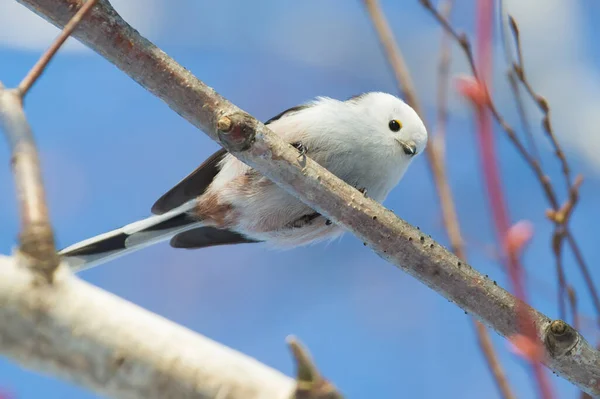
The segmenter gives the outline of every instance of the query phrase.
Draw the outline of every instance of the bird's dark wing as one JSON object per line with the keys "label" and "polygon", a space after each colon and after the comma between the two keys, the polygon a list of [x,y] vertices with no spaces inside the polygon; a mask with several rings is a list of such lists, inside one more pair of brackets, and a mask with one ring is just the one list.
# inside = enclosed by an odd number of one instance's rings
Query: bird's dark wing
{"label": "bird's dark wing", "polygon": [[242,235],[232,231],[224,229],[220,229],[212,227],[200,227],[195,229],[189,230],[178,234],[171,239],[170,245],[175,248],[197,249],[206,247],[229,244],[252,243],[260,242],[246,238]]}
{"label": "bird's dark wing", "polygon": [[[224,149],[221,149],[212,155],[202,164],[156,201],[152,207],[151,211],[155,214],[163,214],[203,194],[214,178],[219,171],[218,164],[228,152]],[[310,107],[310,103],[290,108],[282,112],[265,122],[265,126],[285,116]]]}
{"label": "bird's dark wing", "polygon": [[155,202],[151,209],[152,213],[157,214],[163,214],[201,195],[206,189],[212,181],[214,177],[219,171],[218,164],[228,152],[224,149],[220,149],[209,157],[209,158],[191,173],[183,179]]}
{"label": "bird's dark wing", "polygon": [[289,116],[291,114],[311,107],[313,105],[309,104],[303,104],[301,105],[295,106],[288,109],[278,114],[265,122],[264,124],[267,125],[271,123],[280,119],[285,116]]}

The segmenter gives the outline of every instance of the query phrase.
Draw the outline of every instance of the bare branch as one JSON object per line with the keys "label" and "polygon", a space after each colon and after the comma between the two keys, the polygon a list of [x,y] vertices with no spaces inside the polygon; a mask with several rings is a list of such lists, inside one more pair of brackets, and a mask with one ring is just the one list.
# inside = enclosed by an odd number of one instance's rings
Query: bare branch
{"label": "bare branch", "polygon": [[483,324],[479,323],[474,323],[477,330],[477,336],[481,350],[482,350],[490,368],[495,381],[501,394],[504,399],[514,399],[516,398],[513,393],[510,385],[503,369],[498,359],[488,332]]}
{"label": "bare branch", "polygon": [[[444,165],[445,153],[445,146],[446,126],[448,119],[448,97],[450,80],[451,51],[449,34],[443,29],[440,47],[440,52],[438,64],[437,85],[437,102],[436,106],[437,110],[435,133],[431,139],[435,144],[438,158],[440,158],[440,162]],[[454,5],[452,0],[446,0],[439,5],[440,12],[448,18],[449,18]]]}
{"label": "bare branch", "polygon": [[570,285],[567,290],[568,294],[570,308],[571,314],[573,321],[572,323],[575,329],[579,329],[579,315],[577,305],[577,296],[575,290]]}
{"label": "bare branch", "polygon": [[504,0],[500,0],[499,3],[499,23],[501,30],[501,39],[504,51],[506,63],[510,66],[507,71],[507,76],[513,96],[523,131],[524,131],[528,146],[534,159],[541,165],[541,158],[528,118],[527,111],[524,104],[522,95],[517,82],[513,67],[513,52],[510,45],[508,30],[506,22],[508,14],[506,10],[506,3]]}
{"label": "bare branch", "polygon": [[22,98],[17,90],[6,90],[0,83],[0,125],[8,140],[11,151],[12,165],[21,217],[21,230],[19,238],[19,248],[23,255],[28,256],[30,266],[36,270],[42,278],[49,282],[58,263],[58,257],[55,252],[54,238],[49,219],[45,198],[45,194],[41,176],[39,158],[31,130],[22,108]]}
{"label": "bare branch", "polygon": [[[377,203],[333,175],[307,157],[299,158],[295,149],[269,130],[265,126],[236,107],[196,78],[128,25],[105,0],[101,0],[92,11],[91,17],[84,20],[74,35],[113,63],[143,86],[164,100],[170,107],[222,145],[234,155],[336,223],[346,228],[373,248],[380,256],[414,276],[465,310],[473,314],[504,336],[510,336],[519,331],[515,321],[516,298],[465,264],[448,251]],[[575,333],[570,340],[569,350],[552,350],[544,362],[557,373],[577,384],[582,389],[598,395],[600,388],[590,381],[600,381],[600,361],[598,352],[586,342],[582,336]],[[18,0],[61,27],[72,15],[72,9],[63,0]],[[551,332],[549,318],[527,305],[523,305],[530,313],[540,340],[544,343]],[[217,124],[225,115],[232,123],[226,132],[217,130]]]}
{"label": "bare branch", "polygon": [[424,113],[417,97],[415,89],[403,56],[399,48],[396,44],[393,34],[388,24],[386,23],[385,18],[377,1],[371,0],[363,0],[366,6],[376,29],[392,70],[397,81],[403,83],[400,88],[405,98],[407,103],[411,105],[422,118]]}
{"label": "bare branch", "polygon": [[161,399],[166,398],[288,399],[294,390],[293,380],[253,359],[206,338],[78,279],[66,267],[56,270],[54,285],[36,284],[32,272],[22,266],[20,257],[10,258],[0,256],[0,351],[16,360],[25,367],[45,373],[51,373],[74,383],[88,387],[101,394],[117,398]]}
{"label": "bare branch", "polygon": [[85,15],[95,4],[98,0],[88,0],[77,12],[73,17],[66,25],[52,45],[42,56],[21,82],[18,87],[18,90],[21,96],[24,97],[43,72],[48,64],[57,52],[74,30]]}
{"label": "bare branch", "polygon": [[514,73],[523,85],[531,98],[544,114],[542,124],[560,162],[567,186],[568,190],[572,190],[573,182],[571,174],[571,170],[567,159],[557,139],[550,122],[550,107],[544,97],[536,93],[528,79],[525,69],[524,60],[518,25],[515,19],[509,15],[509,22],[516,46],[517,50],[517,61],[513,66]]}

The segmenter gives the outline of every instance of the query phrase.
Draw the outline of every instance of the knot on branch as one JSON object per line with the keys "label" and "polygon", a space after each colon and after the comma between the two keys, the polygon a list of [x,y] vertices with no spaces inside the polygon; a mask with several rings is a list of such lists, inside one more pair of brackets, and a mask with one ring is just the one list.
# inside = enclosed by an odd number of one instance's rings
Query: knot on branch
{"label": "knot on branch", "polygon": [[48,223],[29,223],[19,235],[20,252],[27,257],[30,262],[30,266],[41,274],[47,282],[52,282],[52,277],[55,270],[58,266],[60,260],[55,250],[55,244],[53,231]]}
{"label": "knot on branch", "polygon": [[222,116],[217,122],[217,128],[219,140],[229,149],[236,152],[248,150],[254,142],[256,134],[256,124],[253,119],[247,114],[240,112]]}
{"label": "knot on branch", "polygon": [[554,320],[549,326],[546,331],[545,344],[547,351],[553,357],[561,357],[569,354],[569,353],[579,341],[579,336],[576,330],[562,320]]}
{"label": "knot on branch", "polygon": [[326,380],[319,372],[313,362],[307,350],[303,348],[295,337],[289,337],[287,341],[296,363],[297,372],[296,383],[296,388],[290,399],[343,399],[343,397],[333,384]]}

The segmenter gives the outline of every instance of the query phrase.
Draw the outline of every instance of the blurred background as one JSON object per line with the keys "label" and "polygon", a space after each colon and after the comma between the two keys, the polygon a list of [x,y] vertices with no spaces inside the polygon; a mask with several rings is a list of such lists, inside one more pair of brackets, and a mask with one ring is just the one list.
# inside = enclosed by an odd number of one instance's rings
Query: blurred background
{"label": "blurred background", "polygon": [[[81,278],[291,375],[294,368],[283,339],[294,333],[308,346],[322,372],[350,398],[500,398],[481,354],[470,319],[462,310],[380,258],[350,234],[335,242],[281,252],[268,250],[261,244],[219,247],[195,251],[175,250],[163,243],[81,274]],[[39,144],[53,223],[59,248],[147,216],[152,202],[220,147],[102,58],[71,38],[27,98],[25,108]],[[361,0],[260,1],[224,0],[111,0],[126,20],[189,70],[241,108],[264,120],[287,108],[320,95],[343,99],[368,90],[398,91]],[[556,132],[575,171],[586,177],[571,225],[596,282],[600,281],[598,236],[600,191],[600,76],[599,17],[600,3],[590,0],[506,0],[506,8],[519,22],[529,77],[535,88],[549,100]],[[447,140],[447,166],[468,250],[468,262],[506,288],[509,284],[495,254],[493,230],[482,182],[471,106],[457,94],[452,82]],[[528,291],[533,305],[551,317],[557,317],[555,262],[549,246],[553,225],[543,216],[548,205],[537,182],[500,129],[495,129],[502,175],[512,221],[526,219],[534,223],[535,235],[524,255]],[[434,121],[441,29],[416,0],[381,2],[407,60],[430,122]],[[13,0],[0,1],[0,79],[7,87],[16,85],[59,31]],[[384,205],[446,246],[448,242],[425,156],[418,158]],[[94,398],[92,394],[64,382],[26,371],[0,358],[0,390],[16,398]],[[0,254],[10,254],[19,228],[7,145],[0,139],[0,223]],[[491,332],[498,355],[518,398],[537,397],[526,362],[511,352],[505,340]],[[597,342],[594,307],[569,250],[564,256],[568,279],[577,292],[583,332],[591,342]],[[496,34],[494,96],[510,123],[520,127],[505,75],[506,65],[500,42]],[[564,199],[565,187],[558,162],[540,128],[540,113],[529,103],[528,111],[545,169]],[[456,1],[451,20],[458,30],[473,33],[475,0]],[[559,398],[577,398],[579,392],[570,384],[548,373]],[[464,55],[452,44],[452,78],[468,71]]]}

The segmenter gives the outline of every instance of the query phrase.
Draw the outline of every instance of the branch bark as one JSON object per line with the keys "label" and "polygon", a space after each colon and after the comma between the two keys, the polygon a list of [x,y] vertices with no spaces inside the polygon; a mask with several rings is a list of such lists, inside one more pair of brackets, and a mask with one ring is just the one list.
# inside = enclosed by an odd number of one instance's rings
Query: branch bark
{"label": "branch bark", "polygon": [[[203,131],[233,154],[315,209],[350,231],[370,246],[380,256],[412,275],[504,336],[512,336],[520,331],[515,313],[517,300],[489,279],[483,276],[438,244],[379,204],[367,198],[308,158],[298,156],[297,151],[274,134],[262,124],[229,102],[196,78],[128,25],[114,10],[106,0],[102,0],[74,33],[76,37],[114,64],[144,87],[165,101],[171,108]],[[597,351],[572,329],[565,335],[566,328],[559,328],[546,316],[527,305],[523,305],[534,322],[538,337],[546,344],[547,354],[545,364],[589,393],[600,394],[600,358]],[[59,27],[63,26],[73,15],[73,5],[82,5],[82,0],[17,0]],[[227,131],[220,131],[217,127],[220,120],[220,126],[228,126]],[[228,125],[223,118],[230,119]]]}

